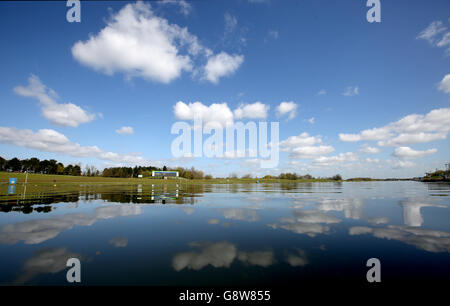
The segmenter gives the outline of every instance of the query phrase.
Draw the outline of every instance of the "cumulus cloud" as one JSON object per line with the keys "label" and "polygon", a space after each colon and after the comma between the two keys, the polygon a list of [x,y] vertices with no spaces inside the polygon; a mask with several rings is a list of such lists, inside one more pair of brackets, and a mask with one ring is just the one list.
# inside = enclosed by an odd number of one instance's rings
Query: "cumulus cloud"
{"label": "cumulus cloud", "polygon": [[397,240],[407,244],[412,245],[418,248],[426,251],[435,253],[440,252],[450,252],[450,233],[439,231],[419,228],[415,228],[400,226],[390,225],[385,228],[373,228],[362,226],[351,227],[349,230],[349,235],[358,235],[371,234],[376,238],[392,240]]}
{"label": "cumulus cloud", "polygon": [[41,274],[55,274],[60,272],[67,268],[66,264],[68,259],[75,258],[81,259],[84,257],[80,254],[76,253],[70,251],[65,248],[47,248],[35,252],[33,256],[25,261],[22,267],[21,273],[17,280],[19,284],[25,283],[30,280]]}
{"label": "cumulus cloud", "polygon": [[321,156],[315,159],[314,158],[314,163],[319,164],[323,166],[329,166],[342,163],[349,162],[357,161],[358,159],[358,155],[353,152],[349,152],[345,153],[341,153],[335,156]]}
{"label": "cumulus cloud", "polygon": [[290,102],[282,102],[277,106],[276,111],[278,117],[281,117],[285,115],[288,115],[287,121],[292,119],[297,115],[297,111],[298,105],[292,101],[288,101]]}
{"label": "cumulus cloud", "polygon": [[226,219],[231,219],[235,220],[253,222],[258,220],[259,216],[256,210],[252,209],[236,208],[221,208],[219,210]]}
{"label": "cumulus cloud", "polygon": [[253,119],[263,119],[267,118],[267,114],[270,107],[270,106],[264,104],[258,101],[252,104],[247,104],[241,105],[236,109],[234,111],[234,115],[236,119],[248,118]]}
{"label": "cumulus cloud", "polygon": [[327,224],[335,224],[341,222],[341,220],[333,216],[319,211],[305,210],[295,209],[292,213],[292,217],[289,217],[280,219],[280,223],[267,224],[274,229],[281,228],[286,230],[291,231],[297,234],[305,234],[311,237],[314,237],[318,234],[324,234],[330,232],[330,226]]}
{"label": "cumulus cloud", "polygon": [[421,208],[427,207],[431,207],[446,208],[446,206],[429,203],[426,202],[426,200],[416,199],[406,199],[408,200],[403,200],[398,203],[402,208],[403,212],[403,221],[407,226],[414,227],[418,227],[422,226],[423,218],[421,212]]}
{"label": "cumulus cloud", "polygon": [[149,162],[140,156],[130,154],[126,155],[105,151],[96,146],[82,146],[78,143],[72,142],[64,135],[52,129],[41,129],[36,132],[28,129],[21,130],[14,127],[0,127],[0,142],[27,148],[46,152],[50,152],[68,155],[75,157],[95,157],[104,160],[118,163],[141,164]]}
{"label": "cumulus cloud", "polygon": [[64,103],[62,104],[55,102],[58,97],[55,91],[45,86],[37,76],[31,75],[28,80],[28,86],[18,86],[13,89],[15,93],[22,96],[35,98],[40,102],[41,110],[44,117],[54,124],[64,126],[76,127],[80,124],[89,122],[95,119],[95,114],[90,114],[79,106],[72,103]]}
{"label": "cumulus cloud", "polygon": [[380,148],[371,146],[367,144],[361,146],[359,150],[361,152],[367,154],[376,154],[381,152]]}
{"label": "cumulus cloud", "polygon": [[[214,83],[218,82],[219,78],[233,74],[237,70],[244,60],[244,55],[230,55],[224,52],[214,55],[212,51],[201,44],[196,36],[190,33],[187,27],[181,27],[176,24],[172,24],[166,19],[155,15],[151,8],[150,4],[139,1],[126,5],[109,19],[105,27],[86,41],[77,41],[72,48],[72,54],[74,58],[83,64],[107,75],[112,75],[117,72],[122,73],[128,78],[135,77],[141,77],[145,79],[166,84],[180,77],[183,72],[192,72],[194,76],[203,70],[206,79]],[[191,7],[186,1],[166,1],[166,3],[177,3],[184,13],[188,14]],[[207,60],[206,66],[200,68],[202,62],[200,56]]]}
{"label": "cumulus cloud", "polygon": [[120,204],[100,207],[95,209],[93,215],[81,214],[82,213],[72,214],[68,214],[51,218],[30,220],[22,222],[7,224],[0,227],[0,243],[5,244],[15,244],[22,240],[26,244],[39,244],[55,237],[59,235],[62,231],[71,229],[75,226],[89,226],[100,220],[109,219],[122,216],[131,216],[141,214],[141,209],[139,206],[133,205]]}
{"label": "cumulus cloud", "polygon": [[290,154],[291,159],[292,158],[301,159],[308,159],[317,158],[321,156],[330,154],[331,153],[335,150],[332,146],[326,145],[320,145],[318,146],[305,146],[293,148]]}
{"label": "cumulus cloud", "polygon": [[297,250],[297,252],[295,253],[288,254],[286,258],[286,262],[293,267],[297,267],[301,266],[301,267],[305,266],[309,263],[306,254],[306,252],[302,250]]}
{"label": "cumulus cloud", "polygon": [[450,74],[446,74],[439,84],[438,89],[444,92],[445,93],[450,93]]}
{"label": "cumulus cloud", "polygon": [[348,86],[344,92],[343,91],[342,95],[347,96],[352,96],[359,95],[359,87],[357,86]]}
{"label": "cumulus cloud", "polygon": [[270,266],[274,260],[274,256],[272,251],[261,251],[249,252],[239,251],[235,244],[226,241],[213,243],[209,242],[195,242],[189,243],[190,247],[199,249],[199,251],[181,252],[175,255],[172,260],[172,266],[176,272],[185,269],[200,270],[209,265],[215,268],[229,268],[236,259],[246,264],[264,267]]}
{"label": "cumulus cloud", "polygon": [[395,157],[407,159],[412,158],[417,158],[424,157],[428,155],[433,154],[437,152],[437,149],[430,149],[422,151],[411,149],[413,148],[407,147],[397,147],[394,152],[393,154]]}
{"label": "cumulus cloud", "polygon": [[187,103],[180,101],[173,106],[174,115],[177,119],[193,121],[198,118],[205,125],[225,127],[233,124],[235,119],[262,119],[267,118],[267,114],[270,107],[260,102],[259,101],[251,104],[243,104],[239,106],[233,111],[231,110],[226,102],[222,103],[214,103],[208,106],[201,102]]}
{"label": "cumulus cloud", "polygon": [[228,125],[233,123],[234,119],[233,113],[228,106],[227,103],[214,103],[209,106],[205,105],[200,102],[196,102],[187,104],[182,101],[178,101],[175,105],[173,109],[176,118],[182,120],[188,120],[201,119],[204,124],[211,123],[215,124],[219,124],[224,127]]}
{"label": "cumulus cloud", "polygon": [[322,156],[328,155],[334,151],[334,147],[327,145],[322,145],[322,140],[321,136],[310,136],[308,133],[304,132],[296,136],[291,136],[284,140],[279,143],[280,151],[285,152],[289,152],[290,158],[299,159],[309,159],[316,158]]}
{"label": "cumulus cloud", "polygon": [[410,168],[414,167],[416,164],[410,161],[401,160],[397,160],[399,161],[394,162],[393,167],[393,169],[397,169]]}
{"label": "cumulus cloud", "polygon": [[308,121],[310,124],[314,124],[315,122],[315,118],[314,117],[310,117],[312,118],[308,119]]}
{"label": "cumulus cloud", "polygon": [[334,199],[324,198],[317,201],[316,206],[319,211],[343,211],[346,218],[349,218],[357,220],[362,218],[363,212],[363,204],[362,200],[354,198]]}
{"label": "cumulus cloud", "polygon": [[243,62],[244,60],[244,56],[235,54],[231,55],[225,52],[220,52],[219,54],[210,56],[207,61],[205,68],[204,78],[212,83],[217,84],[220,78],[234,74]]}
{"label": "cumulus cloud", "polygon": [[296,136],[291,136],[286,139],[286,140],[280,142],[281,151],[289,151],[294,148],[296,147],[303,146],[310,146],[323,143],[322,142],[322,140],[320,136],[310,136],[308,133],[304,132]]}
{"label": "cumulus cloud", "polygon": [[[83,64],[109,75],[119,71],[130,77],[137,76],[157,82],[167,83],[179,77],[183,71],[191,71],[193,67],[191,56],[207,50],[198,43],[197,37],[189,33],[187,28],[182,28],[175,24],[171,24],[165,19],[154,15],[149,4],[140,2],[125,5],[117,14],[113,15],[105,27],[96,35],[91,36],[87,41],[79,41],[74,44],[72,51],[74,58]],[[181,54],[183,47],[185,52]]]}
{"label": "cumulus cloud", "polygon": [[128,126],[123,126],[119,129],[116,129],[115,132],[121,135],[130,135],[134,133],[134,129],[132,127]]}
{"label": "cumulus cloud", "polygon": [[408,144],[423,143],[438,140],[445,139],[450,129],[450,108],[440,108],[431,111],[425,115],[415,114],[408,115],[395,122],[386,125],[382,127],[364,130],[357,134],[349,134],[339,133],[340,140],[345,142],[370,141],[378,140],[378,145],[383,146],[403,146]]}

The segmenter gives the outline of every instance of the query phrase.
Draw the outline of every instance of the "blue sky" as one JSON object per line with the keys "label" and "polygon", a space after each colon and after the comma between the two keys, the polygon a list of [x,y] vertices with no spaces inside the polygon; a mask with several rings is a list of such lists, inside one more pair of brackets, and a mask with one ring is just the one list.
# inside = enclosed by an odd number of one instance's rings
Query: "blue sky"
{"label": "blue sky", "polygon": [[[0,100],[2,111],[0,126],[0,156],[7,158],[53,158],[66,163],[93,164],[100,168],[107,166],[143,164],[193,166],[217,176],[251,173],[257,175],[290,171],[325,176],[340,173],[344,176],[400,177],[419,176],[426,171],[441,167],[449,160],[450,102],[450,2],[444,1],[381,1],[381,23],[367,23],[365,1],[196,1],[175,3],[106,1],[81,3],[81,23],[68,23],[66,2],[0,2],[0,34],[3,42],[0,51]],[[172,158],[170,146],[175,136],[170,133],[172,124],[183,119],[188,121],[194,102],[201,102],[204,116],[220,118],[230,112],[233,121],[280,121],[280,163],[276,169],[262,169],[251,158]],[[215,113],[211,107],[214,103],[223,105]],[[175,108],[180,100],[188,109]],[[235,111],[239,107],[243,110],[238,117]]]}

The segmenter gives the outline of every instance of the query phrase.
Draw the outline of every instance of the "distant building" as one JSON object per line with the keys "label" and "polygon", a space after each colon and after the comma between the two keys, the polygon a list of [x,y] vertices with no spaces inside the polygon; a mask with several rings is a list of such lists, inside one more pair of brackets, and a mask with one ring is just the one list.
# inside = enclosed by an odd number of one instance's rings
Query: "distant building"
{"label": "distant building", "polygon": [[171,177],[177,177],[179,176],[179,172],[177,171],[152,171],[152,177],[160,177],[164,178]]}

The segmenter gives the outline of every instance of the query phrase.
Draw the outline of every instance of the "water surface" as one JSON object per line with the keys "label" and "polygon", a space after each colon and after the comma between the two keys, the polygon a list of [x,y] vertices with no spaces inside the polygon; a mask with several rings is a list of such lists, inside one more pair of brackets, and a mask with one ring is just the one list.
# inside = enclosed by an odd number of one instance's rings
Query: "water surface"
{"label": "water surface", "polygon": [[77,190],[48,192],[19,200],[9,200],[6,191],[0,197],[0,284],[66,285],[67,258],[80,258],[82,267],[82,283],[86,285],[252,285],[296,284],[305,281],[355,281],[366,282],[366,261],[374,256],[382,262],[382,282],[442,280],[448,282],[450,278],[450,185],[413,182],[348,182],[342,183],[241,184],[217,185],[152,184],[119,186],[98,186],[80,185]]}

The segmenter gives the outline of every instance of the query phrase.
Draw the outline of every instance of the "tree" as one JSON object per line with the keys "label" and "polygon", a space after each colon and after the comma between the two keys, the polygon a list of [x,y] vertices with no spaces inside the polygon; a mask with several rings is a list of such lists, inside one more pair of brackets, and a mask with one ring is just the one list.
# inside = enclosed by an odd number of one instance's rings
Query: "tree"
{"label": "tree", "polygon": [[74,167],[73,165],[72,174],[72,175],[76,176],[80,176],[81,174],[81,169],[80,165],[75,165]]}
{"label": "tree", "polygon": [[7,168],[11,169],[13,171],[21,171],[22,169],[22,165],[21,161],[17,158],[13,158],[7,162]]}
{"label": "tree", "polygon": [[6,170],[6,167],[7,163],[6,159],[5,159],[1,157],[0,158],[0,171],[2,171]]}
{"label": "tree", "polygon": [[332,177],[330,178],[333,180],[339,181],[343,179],[342,178],[341,175],[337,174]]}
{"label": "tree", "polygon": [[167,167],[165,166],[163,166],[163,171],[167,171]]}
{"label": "tree", "polygon": [[64,165],[61,163],[57,163],[56,168],[56,174],[60,175],[64,174]]}

